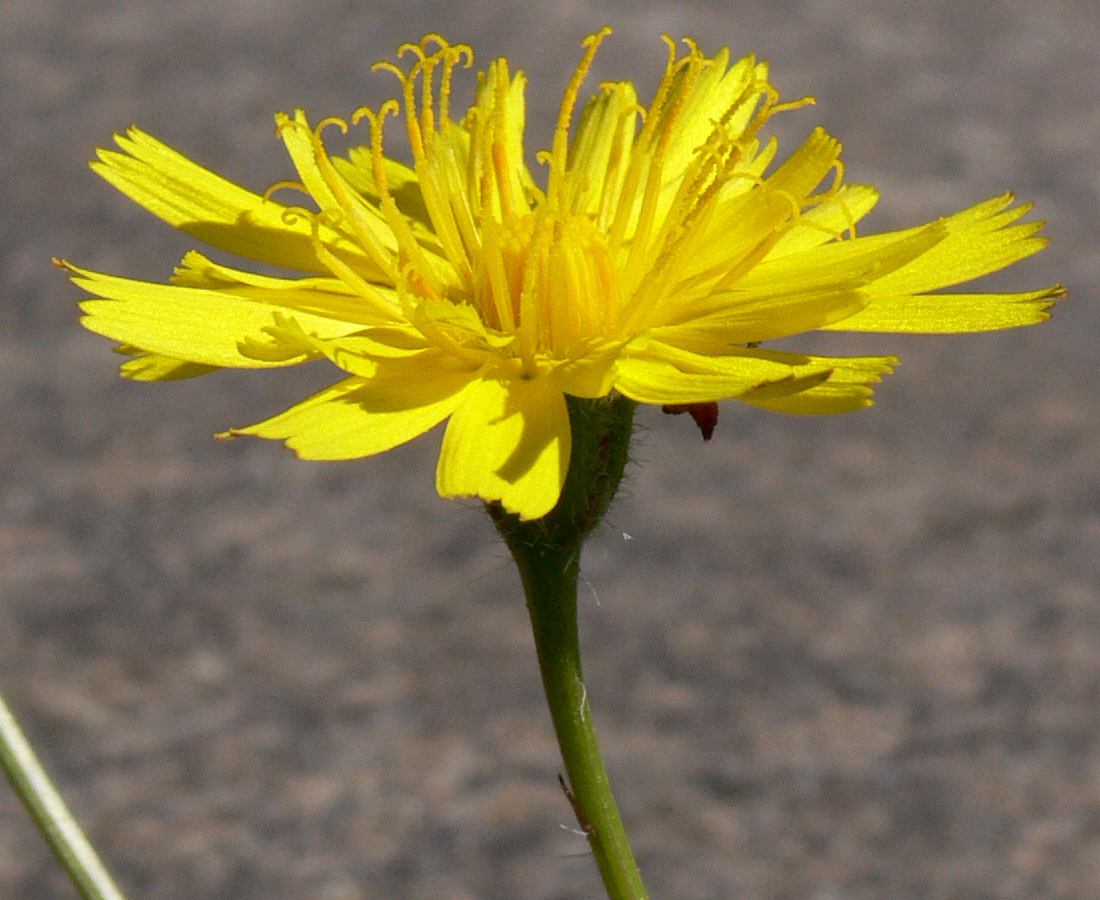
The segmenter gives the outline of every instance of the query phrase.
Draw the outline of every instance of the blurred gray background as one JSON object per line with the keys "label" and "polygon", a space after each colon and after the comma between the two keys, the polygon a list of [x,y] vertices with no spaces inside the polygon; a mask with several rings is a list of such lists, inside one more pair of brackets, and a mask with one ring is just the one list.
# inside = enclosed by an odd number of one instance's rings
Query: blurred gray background
{"label": "blurred gray background", "polygon": [[[368,67],[430,29],[473,45],[481,66],[500,53],[529,73],[530,145],[544,144],[582,37],[607,22],[615,27],[590,80],[631,77],[650,92],[666,57],[661,32],[768,58],[786,99],[815,93],[818,107],[782,117],[786,151],[819,121],[844,141],[848,177],[883,189],[870,230],[917,225],[1012,187],[1048,221],[1051,248],[986,284],[1017,290],[1065,281],[1073,295],[1044,327],[984,336],[814,340],[818,349],[899,353],[904,362],[866,413],[808,421],[726,404],[715,440],[704,446],[689,421],[644,410],[629,486],[586,556],[583,625],[591,697],[627,822],[654,898],[780,900],[1088,898],[1100,895],[1100,487],[1098,472],[1100,10],[1094,0],[762,0],[758,2],[516,3],[0,0],[0,685],[131,900],[246,900],[250,898],[520,900],[600,896],[593,866],[555,781],[559,769],[515,574],[478,506],[439,500],[432,486],[439,433],[375,460],[303,464],[273,442],[214,443],[213,432],[276,412],[333,377],[323,366],[275,375],[230,373],[168,386],[122,382],[108,344],[76,325],[77,291],[48,262],[54,254],[109,272],[162,280],[192,243],[122,198],[85,168],[92,151],[132,121],[254,190],[292,173],[273,131],[272,113],[304,104],[314,120],[388,97],[394,81]],[[0,785],[0,896],[12,900],[74,898],[5,785]]]}

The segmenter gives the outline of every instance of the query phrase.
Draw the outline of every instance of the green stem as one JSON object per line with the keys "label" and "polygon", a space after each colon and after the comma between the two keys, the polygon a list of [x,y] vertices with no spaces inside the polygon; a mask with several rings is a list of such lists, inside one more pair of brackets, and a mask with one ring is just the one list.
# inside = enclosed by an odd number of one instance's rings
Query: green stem
{"label": "green stem", "polygon": [[66,871],[84,900],[120,900],[124,899],[48,777],[5,702],[0,695],[0,765],[58,860]]}
{"label": "green stem", "polygon": [[624,829],[598,747],[582,673],[577,620],[577,589],[582,544],[600,522],[617,492],[628,458],[634,408],[632,400],[617,395],[596,399],[567,398],[570,420],[570,462],[558,503],[550,513],[537,520],[523,520],[492,502],[486,508],[514,558],[522,578],[544,688],[570,784],[563,786],[588,839],[610,900],[647,900],[647,895]]}
{"label": "green stem", "polygon": [[580,551],[579,540],[575,547],[564,549],[530,548],[532,552],[519,562],[530,614],[543,684],[569,781],[571,796],[580,826],[585,831],[610,900],[646,900],[647,895],[624,829],[600,753],[582,675],[577,622],[577,589]]}

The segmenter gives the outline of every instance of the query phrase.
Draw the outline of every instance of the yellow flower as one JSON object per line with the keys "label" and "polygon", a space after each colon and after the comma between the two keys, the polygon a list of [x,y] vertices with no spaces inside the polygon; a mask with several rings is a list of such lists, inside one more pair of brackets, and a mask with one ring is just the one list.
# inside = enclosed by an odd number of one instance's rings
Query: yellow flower
{"label": "yellow flower", "polygon": [[[566,89],[550,150],[538,155],[548,174],[541,188],[524,159],[524,76],[499,58],[480,74],[473,104],[459,122],[451,117],[452,75],[473,62],[470,50],[433,35],[399,50],[413,59],[408,71],[382,62],[400,81],[400,99],[311,126],[303,111],[277,116],[277,127],[299,176],[258,195],[216,176],[135,127],[116,139],[121,151],[101,150],[94,171],[160,218],[223,251],[305,274],[292,278],[235,270],[191,251],[165,286],[68,267],[76,283],[98,298],[83,302],[85,327],[122,343],[122,375],[143,381],[189,377],[223,367],[265,368],[325,357],[347,374],[341,381],[266,421],[225,433],[281,439],[306,459],[354,458],[386,451],[448,420],[436,474],[443,496],[477,495],[527,519],[541,517],[556,505],[569,464],[571,439],[566,397],[597,398],[616,392],[643,403],[687,405],[732,398],[786,413],[834,413],[870,405],[870,385],[895,364],[894,357],[834,358],[761,349],[758,343],[816,329],[928,333],[988,330],[1040,322],[1061,287],[1023,293],[931,293],[1012,264],[1043,247],[1039,223],[1018,222],[1027,209],[1005,195],[909,231],[857,237],[855,225],[878,199],[873,187],[843,184],[839,143],[819,128],[785,161],[775,166],[776,142],[759,135],[771,115],[812,101],[780,104],[765,64],[748,57],[731,65],[726,49],[708,58],[689,40],[682,56],[670,39],[665,75],[647,109],[629,82],[604,84],[586,105],[570,138],[577,95],[606,29],[586,40],[584,56]],[[403,114],[413,162],[412,169],[384,155],[383,134],[386,117]],[[321,138],[328,125],[345,132],[356,124],[369,130],[369,145],[332,157]],[[280,204],[271,195],[289,187],[306,195],[312,208]]]}

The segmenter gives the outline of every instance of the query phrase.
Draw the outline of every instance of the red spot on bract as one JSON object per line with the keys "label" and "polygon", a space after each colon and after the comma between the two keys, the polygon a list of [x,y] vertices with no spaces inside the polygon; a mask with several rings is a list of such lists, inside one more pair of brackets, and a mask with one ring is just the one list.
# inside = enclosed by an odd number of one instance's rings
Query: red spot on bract
{"label": "red spot on bract", "polygon": [[717,402],[704,402],[689,404],[666,404],[661,407],[663,413],[675,415],[685,413],[689,413],[700,431],[704,441],[710,440],[717,424],[719,411]]}

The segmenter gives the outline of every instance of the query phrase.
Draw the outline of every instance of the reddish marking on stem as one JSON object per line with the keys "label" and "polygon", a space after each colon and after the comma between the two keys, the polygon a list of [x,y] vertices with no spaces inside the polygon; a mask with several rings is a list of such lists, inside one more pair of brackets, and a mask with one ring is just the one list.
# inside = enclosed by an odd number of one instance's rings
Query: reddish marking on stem
{"label": "reddish marking on stem", "polygon": [[588,821],[580,807],[578,802],[574,794],[568,785],[563,775],[559,773],[558,778],[560,786],[565,796],[572,808],[575,816],[581,829],[589,840],[596,840],[596,830]]}

